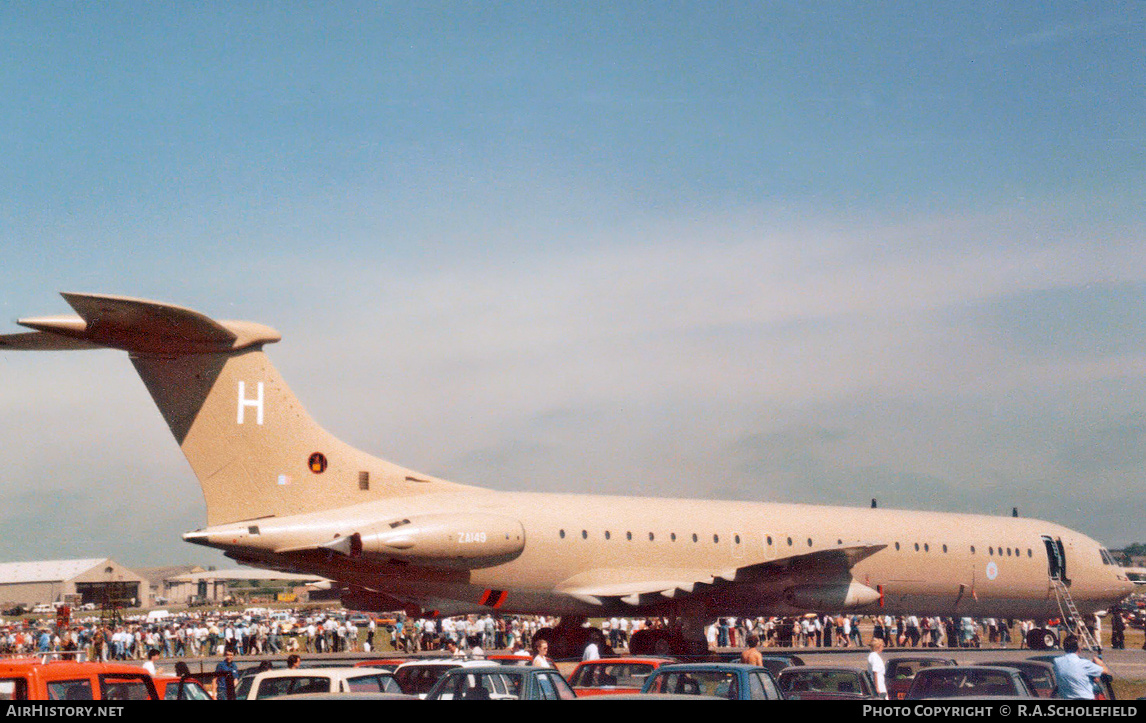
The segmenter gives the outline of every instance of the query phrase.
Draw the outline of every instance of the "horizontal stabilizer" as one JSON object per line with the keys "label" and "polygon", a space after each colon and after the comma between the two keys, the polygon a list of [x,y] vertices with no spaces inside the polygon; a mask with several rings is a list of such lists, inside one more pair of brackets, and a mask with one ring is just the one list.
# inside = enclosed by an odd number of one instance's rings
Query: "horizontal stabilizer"
{"label": "horizontal stabilizer", "polygon": [[52,333],[36,331],[32,332],[7,335],[0,335],[0,349],[50,351],[97,349],[102,347],[93,343]]}
{"label": "horizontal stabilizer", "polygon": [[18,319],[21,325],[37,330],[37,334],[20,334],[0,336],[0,348],[19,350],[53,350],[110,347],[136,354],[175,355],[234,351],[277,341],[282,337],[267,326],[250,322],[217,321],[195,311],[174,305],[120,296],[64,293],[63,297],[79,315],[37,317]]}

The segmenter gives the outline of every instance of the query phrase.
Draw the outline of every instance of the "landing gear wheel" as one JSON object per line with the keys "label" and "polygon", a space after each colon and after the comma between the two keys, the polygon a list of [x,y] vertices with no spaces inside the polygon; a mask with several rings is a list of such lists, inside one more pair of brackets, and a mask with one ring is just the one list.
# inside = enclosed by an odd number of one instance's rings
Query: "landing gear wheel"
{"label": "landing gear wheel", "polygon": [[658,655],[665,656],[674,654],[679,647],[677,643],[680,635],[674,635],[671,631],[663,629],[645,629],[636,632],[631,635],[628,648],[631,655]]}
{"label": "landing gear wheel", "polygon": [[1057,648],[1059,643],[1057,635],[1054,631],[1043,628],[1037,628],[1027,633],[1027,645],[1030,650],[1044,650]]}
{"label": "landing gear wheel", "polygon": [[632,633],[628,642],[628,650],[630,655],[638,656],[641,655],[650,655],[654,653],[658,637],[659,630],[643,629]]}

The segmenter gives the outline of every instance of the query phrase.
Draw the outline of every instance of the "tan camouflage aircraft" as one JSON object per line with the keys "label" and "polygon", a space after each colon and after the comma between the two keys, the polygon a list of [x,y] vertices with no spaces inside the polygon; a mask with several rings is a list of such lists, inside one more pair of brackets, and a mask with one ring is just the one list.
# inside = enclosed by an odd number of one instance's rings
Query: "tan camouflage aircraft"
{"label": "tan camouflage aircraft", "polygon": [[127,297],[65,293],[64,297],[79,315],[19,319],[31,332],[0,336],[0,349],[55,350],[111,347],[127,352],[198,478],[206,500],[207,527],[184,535],[186,541],[219,549],[237,561],[265,568],[326,576],[345,585],[344,604],[353,609],[452,614],[480,611],[561,616],[561,624],[546,633],[556,654],[577,648],[586,634],[582,624],[589,617],[666,616],[677,623],[668,630],[645,630],[630,643],[633,652],[706,650],[703,627],[719,616],[795,615],[809,612],[1034,618],[1061,618],[1072,605],[1080,615],[1109,607],[1130,593],[1133,585],[1098,541],[1051,522],[1011,517],[789,504],[504,492],[453,483],[401,467],[348,446],[314,422],[274,368],[262,348],[281,339],[271,328],[252,322],[218,321],[186,308]]}

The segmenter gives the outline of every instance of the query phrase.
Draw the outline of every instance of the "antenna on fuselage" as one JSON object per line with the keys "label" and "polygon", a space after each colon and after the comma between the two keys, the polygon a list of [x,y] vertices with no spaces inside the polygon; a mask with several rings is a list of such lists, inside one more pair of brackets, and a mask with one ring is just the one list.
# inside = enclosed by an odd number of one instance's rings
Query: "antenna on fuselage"
{"label": "antenna on fuselage", "polygon": [[1015,518],[1019,517],[1017,507],[1013,507],[1012,510],[1012,517]]}
{"label": "antenna on fuselage", "polygon": [[877,502],[876,498],[872,498],[871,503],[871,508],[876,510],[877,506]]}

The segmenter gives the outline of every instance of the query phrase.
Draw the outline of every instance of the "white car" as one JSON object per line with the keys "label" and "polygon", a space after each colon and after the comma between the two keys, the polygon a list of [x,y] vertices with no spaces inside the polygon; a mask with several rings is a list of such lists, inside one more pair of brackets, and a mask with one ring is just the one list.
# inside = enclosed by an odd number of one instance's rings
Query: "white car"
{"label": "white car", "polygon": [[[236,695],[239,699],[265,699],[291,695],[318,693],[398,693],[402,692],[393,675],[383,670],[364,667],[323,667],[315,668],[281,669],[265,671],[251,678],[240,681]],[[251,681],[248,689],[246,680]]]}
{"label": "white car", "polygon": [[436,659],[422,659],[404,663],[394,670],[394,676],[404,693],[418,696],[423,699],[440,678],[453,669],[461,667],[487,667],[491,664],[485,660],[473,660],[462,658],[440,658]]}

